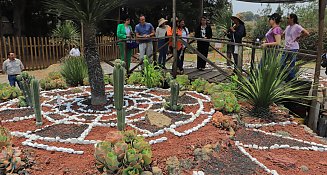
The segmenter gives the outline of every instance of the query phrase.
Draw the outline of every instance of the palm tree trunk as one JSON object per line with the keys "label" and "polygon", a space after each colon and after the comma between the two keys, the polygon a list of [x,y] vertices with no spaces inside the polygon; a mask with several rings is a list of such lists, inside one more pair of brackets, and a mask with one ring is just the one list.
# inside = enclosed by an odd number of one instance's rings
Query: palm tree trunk
{"label": "palm tree trunk", "polygon": [[94,24],[84,24],[84,28],[85,50],[85,58],[87,63],[88,69],[89,80],[91,89],[91,104],[94,105],[104,105],[106,102],[105,87],[103,75],[103,71],[101,67],[99,56],[98,52],[96,48],[96,28]]}

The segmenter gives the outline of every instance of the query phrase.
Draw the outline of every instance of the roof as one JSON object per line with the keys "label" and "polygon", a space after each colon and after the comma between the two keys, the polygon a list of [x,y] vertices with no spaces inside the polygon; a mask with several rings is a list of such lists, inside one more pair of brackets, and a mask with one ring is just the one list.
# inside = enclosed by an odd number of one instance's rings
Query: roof
{"label": "roof", "polygon": [[297,3],[313,1],[314,0],[236,0],[239,1],[249,2],[258,3]]}

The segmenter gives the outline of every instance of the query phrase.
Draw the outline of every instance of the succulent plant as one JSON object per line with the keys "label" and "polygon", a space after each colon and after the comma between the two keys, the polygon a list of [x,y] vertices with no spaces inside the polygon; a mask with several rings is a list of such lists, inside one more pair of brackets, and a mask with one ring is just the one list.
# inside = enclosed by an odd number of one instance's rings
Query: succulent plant
{"label": "succulent plant", "polygon": [[180,86],[180,88],[183,92],[183,90],[188,90],[190,85],[190,81],[188,75],[177,75],[176,78],[176,80]]}
{"label": "succulent plant", "polygon": [[5,146],[7,146],[11,144],[11,141],[12,137],[9,130],[3,127],[0,127],[0,146],[1,148]]}
{"label": "succulent plant", "polygon": [[[101,173],[111,174],[138,175],[142,173],[144,169],[148,168],[152,161],[152,154],[151,147],[148,142],[145,141],[143,137],[137,135],[136,131],[126,131],[124,132],[116,132],[112,133],[115,135],[114,139],[111,137],[105,140],[114,140],[114,144],[108,141],[104,141],[96,144],[95,148],[95,152],[96,166]],[[120,140],[115,139],[120,137]],[[108,135],[112,135],[109,132]],[[118,133],[121,136],[117,136]]]}
{"label": "succulent plant", "polygon": [[8,85],[10,84],[4,83],[2,84],[0,84],[0,102],[3,101],[5,101],[16,98],[22,94],[22,92],[16,87],[12,87]]}
{"label": "succulent plant", "polygon": [[44,90],[61,89],[67,89],[67,85],[62,75],[58,72],[50,72],[47,77],[39,82],[42,89]]}
{"label": "succulent plant", "polygon": [[16,173],[20,170],[24,168],[25,162],[23,162],[21,157],[20,157],[22,153],[17,147],[13,147],[10,145],[11,146],[3,147],[0,154],[0,174],[11,174]]}
{"label": "succulent plant", "polygon": [[238,103],[238,101],[235,95],[231,92],[225,91],[221,91],[223,92],[218,92],[213,94],[212,96],[212,100],[213,104],[216,109],[217,110],[227,112],[227,113],[238,112],[240,111],[240,106]]}
{"label": "succulent plant", "polygon": [[191,87],[193,91],[194,90],[200,93],[204,92],[206,84],[208,83],[205,79],[201,78],[199,78],[195,80],[191,83]]}

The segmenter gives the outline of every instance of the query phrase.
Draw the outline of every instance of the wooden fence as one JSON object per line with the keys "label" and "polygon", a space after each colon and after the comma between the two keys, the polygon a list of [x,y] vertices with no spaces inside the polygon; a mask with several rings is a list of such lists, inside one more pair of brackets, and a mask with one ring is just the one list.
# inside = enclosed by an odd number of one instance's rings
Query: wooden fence
{"label": "wooden fence", "polygon": [[[15,52],[17,56],[23,63],[26,69],[26,70],[30,70],[43,69],[48,67],[52,64],[58,63],[62,57],[66,56],[70,50],[72,46],[68,46],[66,49],[61,43],[55,42],[57,38],[49,37],[2,37],[0,40],[0,70],[2,73],[2,64],[7,57],[7,52]],[[96,37],[96,41],[101,61],[108,62],[120,57],[118,45],[112,41],[116,41],[116,37],[101,36]]]}

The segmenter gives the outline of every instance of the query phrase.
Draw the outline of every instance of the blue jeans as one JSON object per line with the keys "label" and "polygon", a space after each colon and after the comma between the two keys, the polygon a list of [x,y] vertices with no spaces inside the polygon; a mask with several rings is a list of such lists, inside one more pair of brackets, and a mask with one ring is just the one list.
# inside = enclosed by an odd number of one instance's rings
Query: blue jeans
{"label": "blue jeans", "polygon": [[19,84],[19,83],[16,78],[18,76],[16,75],[8,75],[8,78],[10,86],[16,86],[16,81],[17,83],[18,86]]}
{"label": "blue jeans", "polygon": [[[166,62],[166,60],[168,49],[168,44],[165,46],[159,51],[158,64],[164,67]],[[162,47],[166,42],[166,40],[164,39],[160,39],[158,42],[158,48]]]}
{"label": "blue jeans", "polygon": [[[298,56],[294,53],[288,53],[284,52],[281,58],[281,60],[283,68],[285,67],[288,61],[290,61],[289,66],[289,74],[286,81],[290,81],[291,79],[295,78],[296,72],[295,65],[297,57]],[[298,49],[291,49],[293,50],[288,50],[294,52],[298,52]]]}

